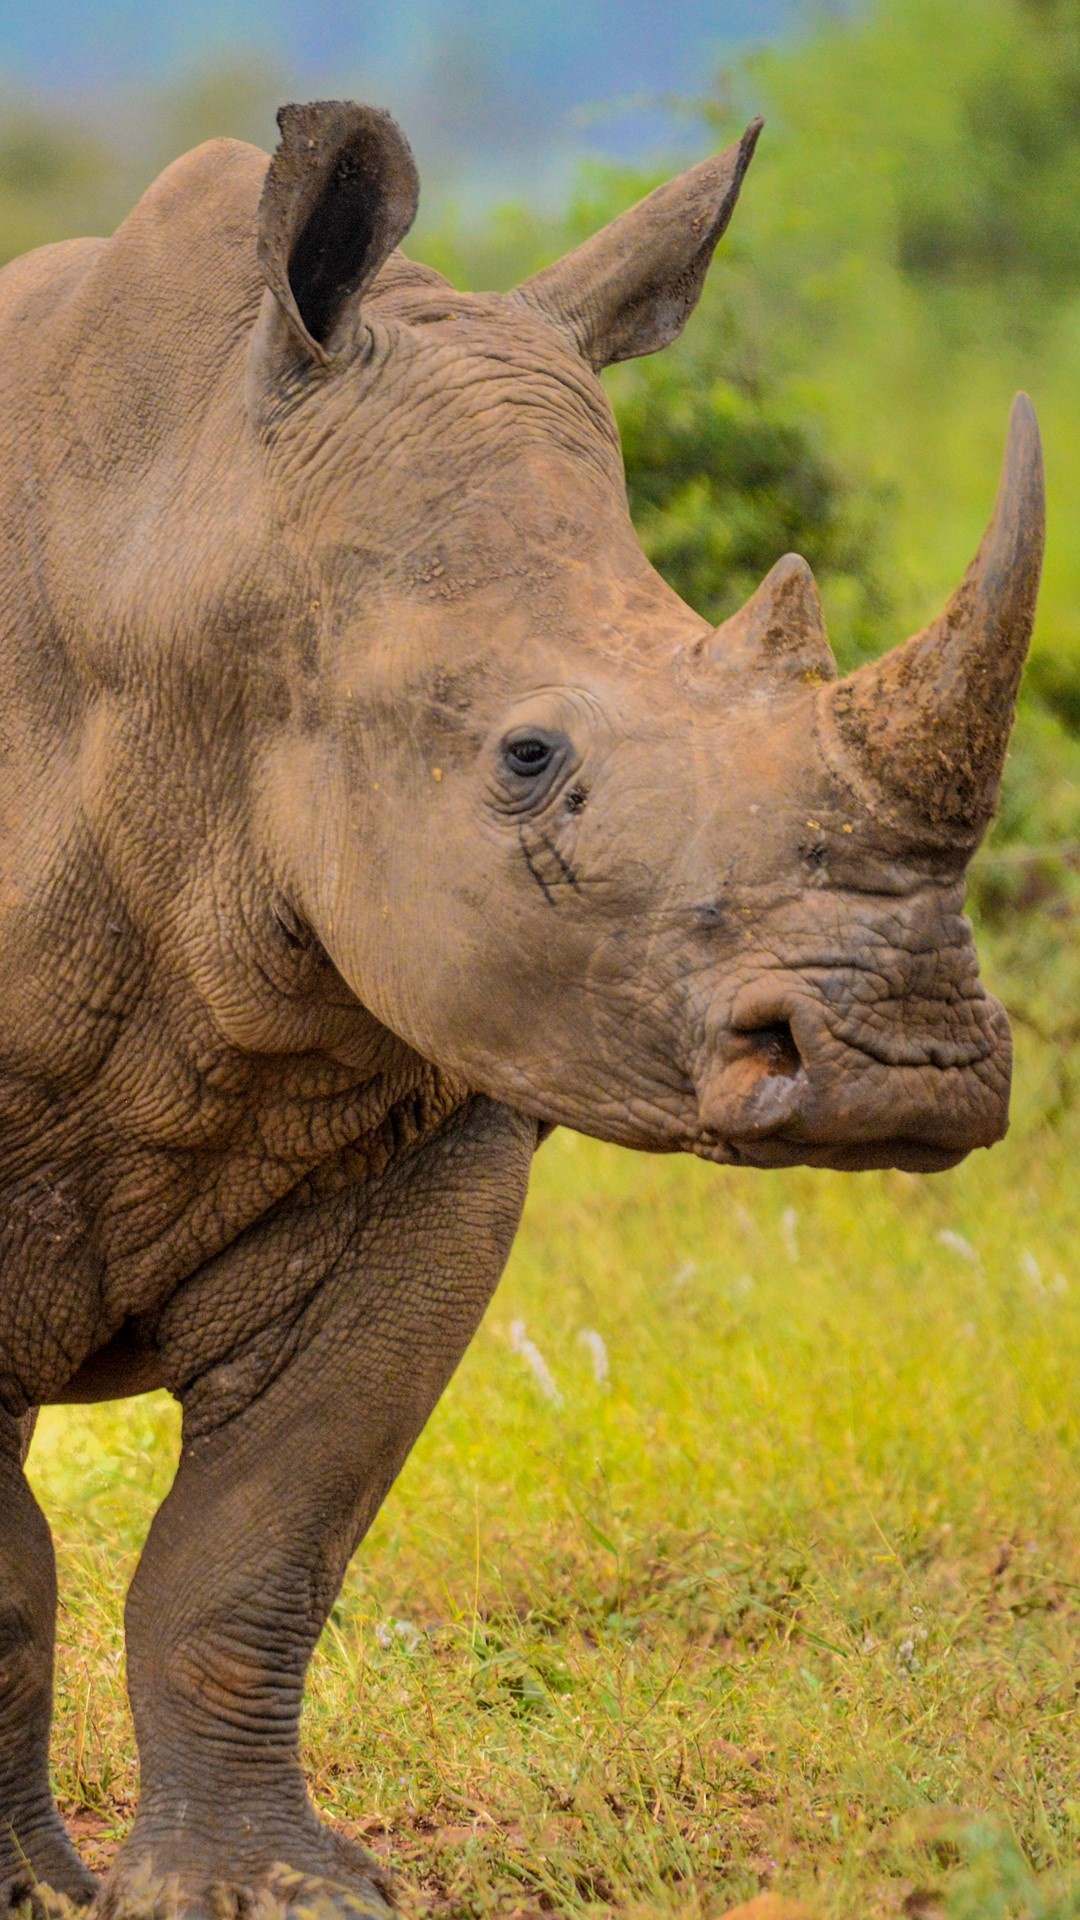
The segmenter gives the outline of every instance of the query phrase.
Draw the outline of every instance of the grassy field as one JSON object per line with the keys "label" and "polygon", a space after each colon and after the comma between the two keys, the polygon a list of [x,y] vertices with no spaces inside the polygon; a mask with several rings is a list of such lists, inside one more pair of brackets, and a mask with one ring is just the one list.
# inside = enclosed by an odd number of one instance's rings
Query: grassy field
{"label": "grassy field", "polygon": [[[1062,1100],[1060,1066],[1022,1030],[1014,1129],[1006,1145],[942,1177],[743,1174],[617,1152],[562,1132],[539,1155],[524,1231],[488,1319],[358,1559],[316,1658],[303,1740],[316,1801],[394,1863],[406,1909],[468,1915],[555,1912],[714,1915],[768,1887],[824,1920],[894,1915],[1061,1920],[1080,1914],[1077,1694],[1080,1582],[1080,1268],[1080,1113]],[[63,1600],[55,1758],[58,1793],[92,1861],[102,1862],[129,1817],[137,1781],[122,1682],[121,1598],[152,1510],[168,1484],[178,1439],[175,1408],[158,1395],[124,1405],[47,1412],[32,1447],[31,1473],[58,1535]]]}

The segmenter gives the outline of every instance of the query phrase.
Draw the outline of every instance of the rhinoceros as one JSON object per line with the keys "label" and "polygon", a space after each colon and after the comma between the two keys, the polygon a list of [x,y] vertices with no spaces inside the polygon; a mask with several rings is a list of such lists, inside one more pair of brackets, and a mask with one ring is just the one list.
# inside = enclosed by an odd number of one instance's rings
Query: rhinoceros
{"label": "rhinoceros", "polygon": [[176,1913],[220,1915],[276,1888],[284,1905],[385,1914],[391,1893],[372,1860],[316,1818],[298,1763],[298,1720],[306,1667],[346,1567],[484,1313],[513,1240],[537,1143],[557,1124],[631,1147],[753,1167],[945,1169],[1005,1131],[1010,1073],[1008,1022],[981,984],[963,901],[965,868],[993,813],[1035,601],[1044,520],[1038,435],[1029,402],[1016,401],[997,505],[980,553],[941,618],[880,660],[838,679],[810,569],[786,555],[743,609],[715,632],[655,574],[635,542],[602,367],[664,346],[682,330],[731,213],[759,131],[690,169],[509,295],[466,295],[397,250],[417,206],[416,172],[405,137],[381,110],[333,101],[282,109],[277,153],[215,140],[169,167],[112,237],[51,246],[9,266],[0,280],[3,660],[0,1414],[0,1909],[40,1881],[82,1902],[96,1893],[60,1822],[47,1777],[56,1576],[48,1528],[21,1470],[36,1407],[169,1389],[183,1406],[183,1451],[127,1600],[127,1663],[142,1782],[133,1829],[97,1899],[108,1916],[163,1886]]}

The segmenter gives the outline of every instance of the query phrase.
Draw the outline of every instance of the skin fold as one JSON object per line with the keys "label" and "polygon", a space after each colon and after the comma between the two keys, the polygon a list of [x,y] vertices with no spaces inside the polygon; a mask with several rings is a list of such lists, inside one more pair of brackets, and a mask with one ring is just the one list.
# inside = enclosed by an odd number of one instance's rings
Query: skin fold
{"label": "skin fold", "polygon": [[[537,1140],[559,1123],[629,1146],[752,1166],[944,1168],[1005,1131],[1011,1066],[1007,1021],[982,986],[963,905],[964,869],[992,813],[1035,601],[1042,537],[1041,463],[1031,407],[1017,402],[996,513],[978,559],[940,620],[882,661],[838,682],[809,568],[787,555],[740,614],[714,633],[649,568],[630,529],[617,435],[597,371],[679,333],[733,208],[758,132],[671,183],[512,295],[463,295],[397,250],[416,209],[416,175],[406,141],[385,113],[334,102],[283,109],[278,154],[213,141],[170,167],[112,238],[44,248],[0,274],[4,718],[0,730],[0,1238],[0,1913],[41,1881],[118,1917],[158,1885],[165,1907],[192,1917],[241,1910],[270,1885],[295,1908],[319,1895],[351,1912],[383,1913],[391,1896],[372,1861],[316,1820],[300,1773],[297,1729],[306,1665],[348,1563],[477,1325],[511,1248]],[[163,1386],[183,1403],[183,1455],[127,1600],[128,1669],[143,1784],[134,1830],[100,1891],[66,1840],[47,1782],[55,1579],[49,1533],[21,1470],[36,1407]]]}

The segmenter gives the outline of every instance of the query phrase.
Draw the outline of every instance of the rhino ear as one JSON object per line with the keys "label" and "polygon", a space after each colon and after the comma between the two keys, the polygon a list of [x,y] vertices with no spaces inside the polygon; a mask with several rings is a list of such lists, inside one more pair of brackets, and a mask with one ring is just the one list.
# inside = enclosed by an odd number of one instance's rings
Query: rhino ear
{"label": "rhino ear", "polygon": [[571,335],[579,351],[594,369],[663,348],[678,336],[697,302],[715,247],[728,225],[763,123],[755,118],[737,144],[666,183],[562,259],[521,284],[511,297],[535,310]]}
{"label": "rhino ear", "polygon": [[281,140],[268,168],[258,213],[257,254],[262,274],[300,354],[324,366],[346,353],[356,339],[360,297],[415,218],[418,196],[417,172],[409,144],[392,118],[382,110],[349,102],[330,101],[281,107],[277,117]]}

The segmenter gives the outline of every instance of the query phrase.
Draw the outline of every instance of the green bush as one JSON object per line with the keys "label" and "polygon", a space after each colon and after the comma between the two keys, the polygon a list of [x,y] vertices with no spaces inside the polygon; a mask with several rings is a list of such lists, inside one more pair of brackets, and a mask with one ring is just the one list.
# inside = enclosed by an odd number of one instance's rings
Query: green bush
{"label": "green bush", "polygon": [[861,490],[830,453],[814,417],[788,402],[775,382],[742,383],[701,365],[689,354],[675,354],[639,362],[624,371],[615,390],[631,510],[644,548],[660,572],[691,606],[717,624],[743,604],[781,553],[796,549],[809,561],[843,629],[845,665],[872,646],[882,622],[887,599],[876,573],[883,500]]}

